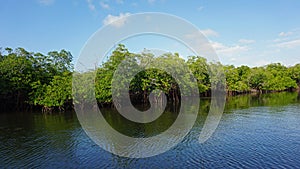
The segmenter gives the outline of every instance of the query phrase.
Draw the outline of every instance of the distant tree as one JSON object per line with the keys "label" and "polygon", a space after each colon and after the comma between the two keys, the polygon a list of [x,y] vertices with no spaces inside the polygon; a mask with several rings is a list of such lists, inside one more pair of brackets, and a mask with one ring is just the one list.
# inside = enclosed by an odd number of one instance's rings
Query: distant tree
{"label": "distant tree", "polygon": [[267,75],[264,69],[265,68],[260,67],[256,67],[251,69],[251,74],[249,79],[249,83],[251,88],[254,89],[261,91],[264,89],[265,83],[267,79]]}
{"label": "distant tree", "polygon": [[210,79],[208,69],[208,64],[206,59],[202,57],[196,56],[190,56],[187,61],[187,66],[188,64],[189,68],[192,72],[198,83],[199,92],[202,93],[207,92],[210,88]]}
{"label": "distant tree", "polygon": [[289,68],[289,76],[294,80],[295,80],[299,87],[300,83],[300,64],[296,64],[295,66]]}
{"label": "distant tree", "polygon": [[4,57],[0,63],[0,67],[1,83],[0,93],[5,94],[7,95],[5,96],[11,96],[16,105],[16,108],[20,108],[24,106],[24,102],[29,101],[27,100],[28,96],[28,92],[30,89],[30,84],[32,81],[32,75],[34,71],[32,68],[32,62],[28,59],[31,57],[31,53],[28,52],[22,48],[17,48],[14,53],[12,49],[6,48],[8,55]]}
{"label": "distant tree", "polygon": [[297,86],[296,81],[293,80],[289,75],[287,67],[286,67],[279,63],[273,63],[275,64],[270,64],[266,66],[266,73],[267,77],[266,81],[264,85],[264,89],[266,90],[270,90],[279,91],[286,90],[292,88],[296,88]]}

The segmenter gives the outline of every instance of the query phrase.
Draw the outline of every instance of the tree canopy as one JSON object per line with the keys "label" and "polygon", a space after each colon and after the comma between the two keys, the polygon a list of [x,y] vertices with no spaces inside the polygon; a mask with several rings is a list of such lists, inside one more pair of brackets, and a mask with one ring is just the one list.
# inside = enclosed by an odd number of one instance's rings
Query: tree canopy
{"label": "tree canopy", "polygon": [[[200,93],[207,95],[211,90],[211,84],[216,83],[220,79],[213,79],[210,74],[214,68],[223,68],[226,79],[226,90],[230,93],[244,93],[254,91],[262,92],[292,90],[297,89],[300,84],[300,63],[290,67],[287,67],[279,63],[274,63],[264,66],[251,68],[247,66],[242,66],[236,67],[232,65],[225,65],[223,66],[219,63],[209,63],[205,58],[198,56],[190,56],[185,60],[180,57],[178,53],[166,53],[155,57],[153,53],[147,52],[139,54],[131,53],[124,45],[120,44],[116,48],[111,54],[109,58],[97,68],[96,72],[85,72],[80,80],[88,83],[95,76],[95,91],[94,96],[99,103],[104,104],[110,104],[112,101],[112,83],[114,74],[124,59],[128,61],[126,66],[132,69],[142,67],[146,68],[149,63],[153,63],[155,68],[148,68],[136,74],[130,82],[129,91],[132,101],[147,102],[150,92],[159,89],[165,93],[169,101],[179,101],[181,96],[181,92],[191,90],[189,87],[192,84],[185,84],[188,80],[192,78],[191,73],[196,81]],[[0,49],[0,107],[9,109],[16,108],[23,109],[34,106],[42,107],[47,110],[51,110],[54,108],[64,109],[72,104],[72,77],[73,73],[72,57],[71,53],[65,50],[57,51],[51,51],[46,54],[30,52],[22,48],[11,49],[11,48]],[[182,80],[177,82],[177,78],[160,69],[160,67],[173,69],[171,71],[181,76]],[[180,65],[186,65],[191,74],[182,75],[185,70]],[[129,79],[124,78],[120,85],[127,83]],[[78,90],[85,94],[86,87]],[[184,87],[179,89],[179,84]],[[191,93],[196,93],[192,90]]]}

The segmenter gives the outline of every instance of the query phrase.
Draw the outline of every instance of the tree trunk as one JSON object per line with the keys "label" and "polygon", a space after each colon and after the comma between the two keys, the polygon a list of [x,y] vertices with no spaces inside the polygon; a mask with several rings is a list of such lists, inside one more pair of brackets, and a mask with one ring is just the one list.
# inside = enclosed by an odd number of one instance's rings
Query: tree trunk
{"label": "tree trunk", "polygon": [[147,101],[147,92],[145,88],[143,95],[143,102],[146,103]]}

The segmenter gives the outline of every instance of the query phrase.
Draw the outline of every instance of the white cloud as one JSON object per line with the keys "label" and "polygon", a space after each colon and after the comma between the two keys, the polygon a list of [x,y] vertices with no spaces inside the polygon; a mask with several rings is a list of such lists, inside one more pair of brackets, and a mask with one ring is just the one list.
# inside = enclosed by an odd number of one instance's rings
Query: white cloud
{"label": "white cloud", "polygon": [[295,39],[297,40],[292,40],[279,43],[274,46],[276,46],[282,48],[291,48],[300,47],[300,39]]}
{"label": "white cloud", "polygon": [[205,30],[201,30],[199,31],[207,37],[217,37],[219,34],[215,31],[211,29],[203,29]]}
{"label": "white cloud", "polygon": [[100,6],[104,9],[110,9],[110,8],[109,4],[107,4],[101,1],[100,4]]}
{"label": "white cloud", "polygon": [[[250,49],[248,45],[246,44],[238,44],[240,43],[232,44],[227,44],[215,41],[209,41],[209,43],[208,44],[205,38],[203,39],[199,37],[199,32],[193,32],[195,33],[186,34],[185,37],[190,42],[195,46],[199,49],[198,53],[205,57],[206,56],[207,57],[211,56],[213,51],[219,56],[221,62],[225,64],[239,63],[245,58],[241,56],[243,56],[247,54]],[[202,30],[201,33],[206,35],[207,36],[218,36],[217,32],[210,29],[205,29],[207,30]],[[247,40],[248,44],[251,40]],[[246,42],[246,39],[241,41]]]}
{"label": "white cloud", "polygon": [[39,3],[46,6],[50,5],[54,3],[54,0],[38,0],[38,4]]}
{"label": "white cloud", "polygon": [[216,53],[220,59],[221,63],[226,65],[229,64],[229,65],[233,64],[238,65],[247,63],[248,65],[249,63],[250,62],[245,62],[245,60],[247,56],[249,53],[250,49],[248,46],[244,46],[236,44],[234,44],[230,45],[218,42],[213,41],[211,42],[210,42],[212,47],[214,48]]}
{"label": "white cloud", "polygon": [[271,63],[271,61],[269,61],[262,59],[263,60],[259,60],[254,63],[254,66],[258,67],[263,66],[264,66]]}
{"label": "white cloud", "polygon": [[283,37],[289,36],[293,34],[293,32],[280,32],[278,35],[278,36]]}
{"label": "white cloud", "polygon": [[287,41],[289,39],[287,38],[277,38],[272,41],[274,42],[278,42]]}
{"label": "white cloud", "polygon": [[281,32],[279,33],[277,38],[272,41],[276,43],[272,45],[274,46],[277,47],[287,48],[291,48],[295,46],[299,46],[298,45],[300,38],[300,29],[296,29],[286,32]]}
{"label": "white cloud", "polygon": [[93,0],[87,0],[88,6],[91,11],[95,11],[95,5],[93,4]]}
{"label": "white cloud", "polygon": [[280,32],[278,35],[279,37],[272,41],[275,42],[272,46],[276,48],[286,49],[297,48],[295,47],[300,47],[300,31],[299,29],[295,29],[287,32]]}
{"label": "white cloud", "polygon": [[225,45],[221,43],[217,42],[211,42],[212,45],[216,51],[218,55],[232,55],[237,54],[241,52],[247,51],[250,49],[246,46],[235,45],[231,46]]}
{"label": "white cloud", "polygon": [[110,24],[115,27],[121,27],[125,24],[126,20],[126,17],[130,15],[130,13],[120,13],[120,15],[118,16],[114,16],[109,14],[103,21],[103,24],[106,25]]}
{"label": "white cloud", "polygon": [[255,40],[247,39],[240,39],[238,42],[242,44],[251,44],[257,42]]}

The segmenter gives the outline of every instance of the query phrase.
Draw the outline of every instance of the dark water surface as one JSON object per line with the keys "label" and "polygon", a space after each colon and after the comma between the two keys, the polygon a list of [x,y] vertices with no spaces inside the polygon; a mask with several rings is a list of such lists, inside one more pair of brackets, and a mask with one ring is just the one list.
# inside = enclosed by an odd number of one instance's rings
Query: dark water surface
{"label": "dark water surface", "polygon": [[[45,115],[41,113],[0,113],[0,168],[118,168],[259,168],[300,168],[300,98],[298,93],[277,93],[258,96],[247,95],[228,98],[222,119],[215,133],[207,142],[200,144],[198,138],[209,109],[210,103],[208,99],[201,99],[201,107],[194,127],[181,143],[167,152],[157,156],[141,159],[126,158],[113,155],[101,149],[89,138],[81,128],[75,113],[68,113]],[[177,117],[174,108],[170,107],[159,120],[151,125],[143,126],[133,123],[128,123],[113,110],[105,109],[103,113],[110,124],[119,131],[128,135],[141,137],[154,135],[167,129]]]}

